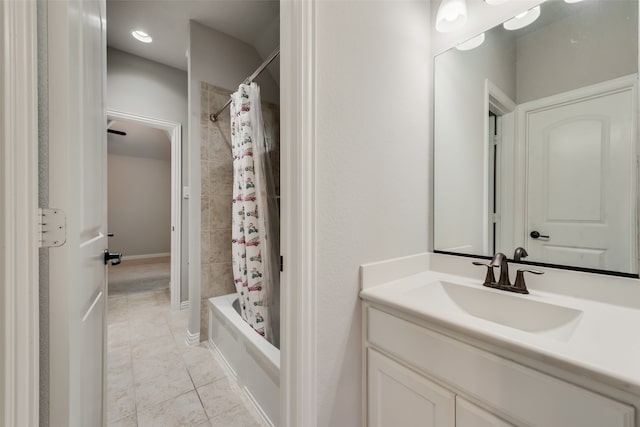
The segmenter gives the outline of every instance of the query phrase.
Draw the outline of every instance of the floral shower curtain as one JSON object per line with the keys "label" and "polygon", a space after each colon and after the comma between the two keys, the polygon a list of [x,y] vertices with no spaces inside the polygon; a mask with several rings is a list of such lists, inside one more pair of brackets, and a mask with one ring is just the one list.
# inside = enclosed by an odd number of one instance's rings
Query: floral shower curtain
{"label": "floral shower curtain", "polygon": [[231,128],[234,176],[233,185],[232,238],[232,255],[235,286],[239,296],[242,318],[257,332],[273,343],[273,332],[271,327],[269,308],[273,304],[272,298],[274,286],[279,285],[279,269],[276,262],[279,257],[278,239],[279,235],[279,217],[265,136],[261,110],[260,91],[256,83],[249,85],[242,84],[232,96],[231,113]]}

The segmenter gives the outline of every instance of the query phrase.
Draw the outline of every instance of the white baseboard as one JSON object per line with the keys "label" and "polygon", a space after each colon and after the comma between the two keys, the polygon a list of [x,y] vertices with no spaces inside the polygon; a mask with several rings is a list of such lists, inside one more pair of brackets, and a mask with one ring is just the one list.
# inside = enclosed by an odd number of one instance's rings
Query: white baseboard
{"label": "white baseboard", "polygon": [[140,255],[126,255],[122,257],[122,261],[135,260],[146,259],[157,258],[170,257],[171,253],[169,252],[165,252],[167,253],[144,254]]}
{"label": "white baseboard", "polygon": [[188,329],[186,333],[186,338],[185,340],[188,346],[194,346],[199,345],[200,341],[200,332],[195,333],[191,333]]}
{"label": "white baseboard", "polygon": [[180,310],[185,310],[189,308],[190,304],[188,303],[191,303],[187,300],[188,301],[182,301],[180,304]]}

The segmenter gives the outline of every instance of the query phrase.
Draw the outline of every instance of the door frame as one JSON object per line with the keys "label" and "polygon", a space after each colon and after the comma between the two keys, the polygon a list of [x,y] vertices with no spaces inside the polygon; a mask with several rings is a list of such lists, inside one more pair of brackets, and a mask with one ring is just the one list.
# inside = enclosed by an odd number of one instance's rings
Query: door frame
{"label": "door frame", "polygon": [[170,284],[171,308],[175,310],[181,310],[181,251],[182,229],[181,223],[182,187],[182,160],[181,149],[182,145],[181,132],[182,127],[180,123],[157,119],[111,109],[106,109],[106,116],[113,119],[127,121],[165,131],[169,134],[171,142],[171,225],[172,229],[171,236]]}
{"label": "door frame", "polygon": [[0,63],[0,153],[0,241],[4,243],[0,255],[0,321],[0,424],[36,427],[39,423],[39,241],[37,213],[38,207],[38,153],[37,20],[35,0],[0,2],[0,42],[6,49]]}
{"label": "door frame", "polygon": [[561,106],[564,104],[573,103],[604,95],[626,90],[632,90],[634,126],[635,143],[632,148],[633,152],[632,158],[636,159],[632,171],[632,185],[630,197],[637,197],[632,207],[631,217],[636,219],[631,222],[632,228],[631,232],[635,239],[635,243],[632,247],[632,258],[638,266],[638,259],[640,240],[638,233],[638,206],[640,199],[637,195],[639,185],[638,180],[638,159],[640,139],[638,124],[638,74],[631,74],[622,77],[557,94],[520,104],[516,108],[516,138],[514,162],[517,166],[514,171],[514,211],[524,213],[515,218],[514,231],[515,242],[513,246],[520,246],[527,249],[529,240],[528,231],[528,177],[529,173],[528,162],[529,143],[527,139],[527,125],[529,115],[542,110]]}
{"label": "door frame", "polygon": [[[316,0],[281,2],[280,14],[281,66],[284,83],[281,87],[283,211],[282,247],[285,263],[282,279],[282,303],[281,402],[283,426],[290,427],[301,425],[312,427],[317,425],[316,303],[316,173],[315,169],[316,133],[315,89],[316,15]],[[8,120],[17,118],[11,113],[20,112],[15,129],[3,126],[4,154],[12,153],[13,159],[6,158],[0,165],[4,186],[0,188],[0,232],[4,235],[7,223],[16,231],[8,247],[20,246],[20,262],[15,264],[12,251],[0,252],[0,273],[5,280],[5,292],[14,296],[11,302],[4,298],[5,303],[14,309],[3,311],[0,339],[1,348],[0,373],[13,372],[21,381],[2,381],[0,400],[2,421],[7,425],[39,426],[39,394],[38,369],[39,341],[38,318],[39,310],[37,238],[35,217],[37,209],[37,47],[36,0],[25,0],[18,2],[0,2],[1,37],[3,42],[16,50],[11,58],[3,56],[0,80],[4,104],[0,117],[3,125]],[[13,169],[13,164],[21,179],[3,180]],[[25,235],[32,244],[26,244],[17,235]],[[7,105],[23,105],[21,109],[6,109]],[[13,206],[12,218],[8,217],[7,206]]]}
{"label": "door frame", "polygon": [[485,254],[492,254],[489,250],[489,239],[491,235],[490,229],[493,223],[490,203],[492,189],[490,185],[492,181],[490,176],[492,172],[488,167],[493,145],[489,137],[489,122],[488,118],[490,111],[498,116],[497,125],[499,129],[499,138],[497,142],[499,154],[498,165],[496,171],[498,178],[498,184],[496,188],[496,194],[492,196],[497,199],[497,210],[499,217],[498,225],[496,229],[496,242],[501,252],[510,253],[513,239],[513,205],[508,201],[512,199],[513,189],[513,176],[514,172],[513,157],[514,134],[513,123],[513,113],[518,105],[496,85],[489,80],[485,78],[484,101],[484,118],[485,122],[484,133],[485,172],[484,178],[485,195],[484,199],[485,207],[485,217],[483,234]]}
{"label": "door frame", "polygon": [[317,0],[280,1],[280,67],[282,84],[280,88],[281,128],[281,250],[283,257],[283,270],[281,277],[281,420],[284,427],[316,427],[318,422],[317,381],[318,376],[317,355],[317,280],[316,141],[316,42]]}

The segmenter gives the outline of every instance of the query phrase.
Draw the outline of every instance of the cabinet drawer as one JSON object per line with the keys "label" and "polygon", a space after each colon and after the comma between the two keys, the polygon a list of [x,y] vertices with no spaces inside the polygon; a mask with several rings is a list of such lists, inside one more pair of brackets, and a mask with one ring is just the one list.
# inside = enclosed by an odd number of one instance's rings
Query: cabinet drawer
{"label": "cabinet drawer", "polygon": [[430,376],[450,386],[457,391],[484,403],[511,418],[519,424],[543,427],[565,427],[569,426],[592,427],[634,426],[634,408],[629,406],[494,355],[370,307],[367,313],[368,332],[367,337],[370,344],[381,349]]}

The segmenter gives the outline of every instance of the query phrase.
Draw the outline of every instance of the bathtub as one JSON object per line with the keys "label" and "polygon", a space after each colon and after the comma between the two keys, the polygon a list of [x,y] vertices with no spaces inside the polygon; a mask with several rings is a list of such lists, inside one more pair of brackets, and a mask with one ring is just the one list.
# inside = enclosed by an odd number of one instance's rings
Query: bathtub
{"label": "bathtub", "polygon": [[272,426],[280,425],[280,350],[274,346],[254,331],[240,316],[238,303],[237,294],[231,294],[209,299],[209,341],[235,377],[240,387],[254,404],[266,422]]}

